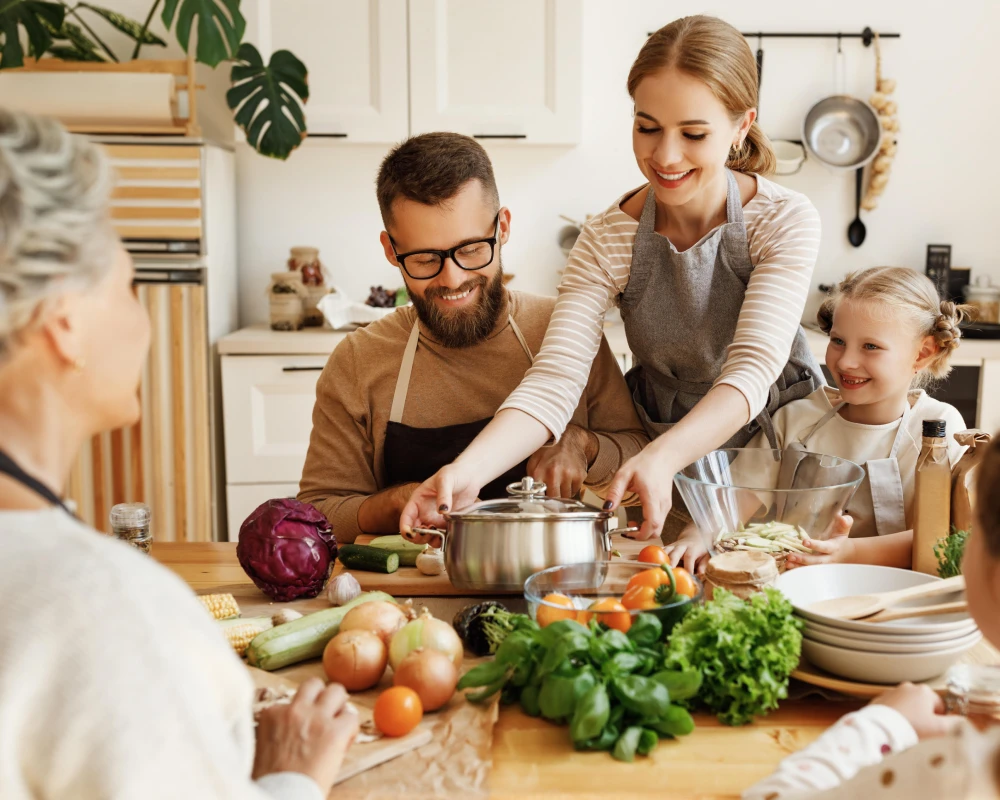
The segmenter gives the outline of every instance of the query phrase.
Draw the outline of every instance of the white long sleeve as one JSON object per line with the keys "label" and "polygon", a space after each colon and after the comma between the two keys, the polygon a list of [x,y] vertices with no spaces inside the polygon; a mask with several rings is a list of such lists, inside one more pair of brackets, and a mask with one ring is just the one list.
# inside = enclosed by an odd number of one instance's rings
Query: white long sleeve
{"label": "white long sleeve", "polygon": [[888,706],[870,705],[859,711],[846,715],[809,746],[785,758],[773,774],[744,792],[742,796],[743,800],[783,800],[787,798],[808,796],[813,792],[834,787],[851,778],[863,768],[880,762],[889,754],[899,752],[917,744],[917,736],[909,722],[898,712]]}
{"label": "white long sleeve", "polygon": [[[757,193],[744,209],[752,271],[734,337],[717,383],[731,385],[745,395],[753,418],[765,406],[769,389],[785,366],[802,314],[819,249],[820,223],[818,212],[805,196],[758,176]],[[637,221],[621,210],[620,203],[627,195],[586,223],[572,251],[559,288],[559,295],[541,350],[517,389],[507,399],[500,408],[516,408],[539,420],[557,437],[563,432],[581,396],[600,340],[604,315],[628,285]]]}
{"label": "white long sleeve", "polygon": [[250,778],[254,752],[252,709],[253,685],[247,670],[226,643],[221,632],[180,579],[139,551],[85,527],[59,510],[36,512],[0,512],[0,700],[0,796],[7,800],[176,800],[180,798],[215,800],[321,800],[320,788],[305,775],[276,775],[257,785]]}

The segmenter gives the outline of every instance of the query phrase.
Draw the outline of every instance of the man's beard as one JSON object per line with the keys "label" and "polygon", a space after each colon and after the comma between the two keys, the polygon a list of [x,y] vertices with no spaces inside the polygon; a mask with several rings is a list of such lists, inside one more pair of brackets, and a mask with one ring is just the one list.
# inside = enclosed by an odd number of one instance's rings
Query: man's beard
{"label": "man's beard", "polygon": [[[463,348],[472,346],[486,339],[495,328],[504,303],[503,269],[501,264],[493,278],[489,280],[480,275],[475,275],[456,289],[439,288],[429,289],[422,298],[411,294],[411,299],[419,319],[435,339],[448,347]],[[471,307],[448,312],[442,310],[434,301],[434,297],[457,294],[480,286],[479,296]]]}

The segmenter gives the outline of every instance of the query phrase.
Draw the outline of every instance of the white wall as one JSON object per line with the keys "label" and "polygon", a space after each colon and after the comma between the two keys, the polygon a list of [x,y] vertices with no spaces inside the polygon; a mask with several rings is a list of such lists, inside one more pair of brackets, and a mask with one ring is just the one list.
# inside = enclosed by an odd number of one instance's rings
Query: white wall
{"label": "white wall", "polygon": [[[902,39],[883,41],[884,75],[896,79],[900,121],[899,150],[888,187],[877,210],[863,215],[869,234],[861,249],[849,246],[845,230],[854,213],[854,175],[830,173],[816,163],[807,163],[800,174],[780,180],[811,197],[822,215],[825,234],[813,285],[836,280],[849,270],[882,263],[922,267],[927,242],[953,244],[953,264],[1000,277],[996,256],[1000,225],[994,220],[1000,176],[996,153],[1000,139],[1000,77],[994,63],[1000,28],[1000,4],[986,0],[955,0],[947,5],[902,0],[811,2],[800,0],[719,0],[707,3],[654,0],[585,0],[583,138],[576,148],[488,145],[496,170],[502,201],[513,210],[513,237],[504,254],[506,269],[516,275],[515,288],[553,294],[563,260],[556,243],[560,212],[576,218],[601,210],[642,180],[630,148],[631,106],[623,85],[630,65],[648,32],[677,16],[692,13],[715,13],[743,30],[859,31],[865,26],[902,33]],[[362,300],[371,284],[399,285],[399,275],[384,261],[378,241],[381,226],[372,182],[385,148],[311,139],[285,163],[268,160],[241,146],[238,153],[239,236],[241,265],[241,323],[267,320],[265,289],[270,272],[283,269],[290,245],[316,245],[339,287]],[[800,138],[801,121],[810,104],[833,91],[834,40],[770,40],[766,40],[761,110],[763,128],[774,138]],[[874,52],[855,40],[844,40],[848,91],[866,99],[874,86]],[[502,13],[502,4],[486,3],[490,14]],[[503,65],[497,64],[497,79],[502,81]]]}

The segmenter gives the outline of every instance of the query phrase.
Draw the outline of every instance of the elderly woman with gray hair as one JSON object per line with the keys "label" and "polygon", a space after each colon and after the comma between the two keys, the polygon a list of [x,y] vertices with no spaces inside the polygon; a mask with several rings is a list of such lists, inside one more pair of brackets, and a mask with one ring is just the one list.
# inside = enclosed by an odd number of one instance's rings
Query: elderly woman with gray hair
{"label": "elderly woman with gray hair", "polygon": [[83,443],[101,431],[133,423],[139,415],[137,388],[149,341],[149,322],[132,290],[133,266],[110,225],[108,204],[112,172],[97,148],[51,121],[0,110],[0,609],[0,798],[23,799],[287,798],[319,800],[328,794],[358,725],[342,686],[305,682],[290,705],[273,707],[262,716],[254,741],[251,678],[184,583],[140,552],[89,529],[69,514],[60,500],[71,465]]}

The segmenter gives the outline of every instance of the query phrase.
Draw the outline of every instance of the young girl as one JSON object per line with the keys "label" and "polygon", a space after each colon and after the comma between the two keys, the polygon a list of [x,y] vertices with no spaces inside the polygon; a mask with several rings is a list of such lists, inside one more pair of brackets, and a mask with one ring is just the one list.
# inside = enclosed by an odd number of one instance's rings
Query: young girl
{"label": "young girl", "polygon": [[[884,694],[863,710],[847,715],[810,746],[784,760],[774,774],[744,792],[744,800],[780,800],[797,797],[849,800],[867,798],[919,800],[925,798],[957,800],[1000,797],[1000,731],[981,734],[960,718],[942,715],[943,703],[929,687],[904,684]],[[963,563],[969,610],[985,637],[995,646],[1000,646],[1000,439],[995,438],[978,470],[978,522],[969,538]]]}
{"label": "young girl", "polygon": [[[806,197],[766,179],[776,162],[768,140],[757,123],[758,77],[753,53],[740,31],[715,17],[690,16],[669,23],[646,40],[630,70],[626,86],[634,105],[631,144],[645,184],[624,194],[585,225],[569,259],[543,345],[533,365],[489,425],[459,457],[418,488],[401,515],[401,529],[444,523],[440,512],[472,502],[483,485],[533,453],[552,436],[559,438],[578,402],[599,345],[605,311],[620,305],[628,342],[638,365],[627,376],[639,416],[653,442],[621,467],[606,494],[609,510],[629,491],[640,495],[644,519],[639,539],[659,536],[672,502],[673,476],[678,470],[721,445],[743,447],[781,405],[806,396],[824,382],[799,325],[820,243],[820,216]],[[671,522],[679,532],[687,518],[675,515]]]}
{"label": "young girl", "polygon": [[[821,327],[830,337],[825,361],[837,387],[823,387],[781,408],[773,417],[777,443],[780,449],[799,442],[808,451],[838,456],[865,466],[866,476],[850,503],[853,528],[844,520],[833,539],[808,542],[817,555],[793,554],[787,559],[789,568],[828,560],[910,567],[912,540],[911,517],[916,462],[921,448],[923,420],[940,418],[946,421],[949,457],[953,464],[964,452],[952,436],[967,426],[956,408],[929,397],[921,387],[950,373],[949,359],[960,340],[959,322],[965,315],[964,307],[941,301],[928,277],[908,268],[873,268],[848,276],[818,312]],[[673,563],[683,560],[689,569],[706,555],[701,535],[691,526],[669,550]],[[773,446],[761,435],[748,446],[768,448]]]}

